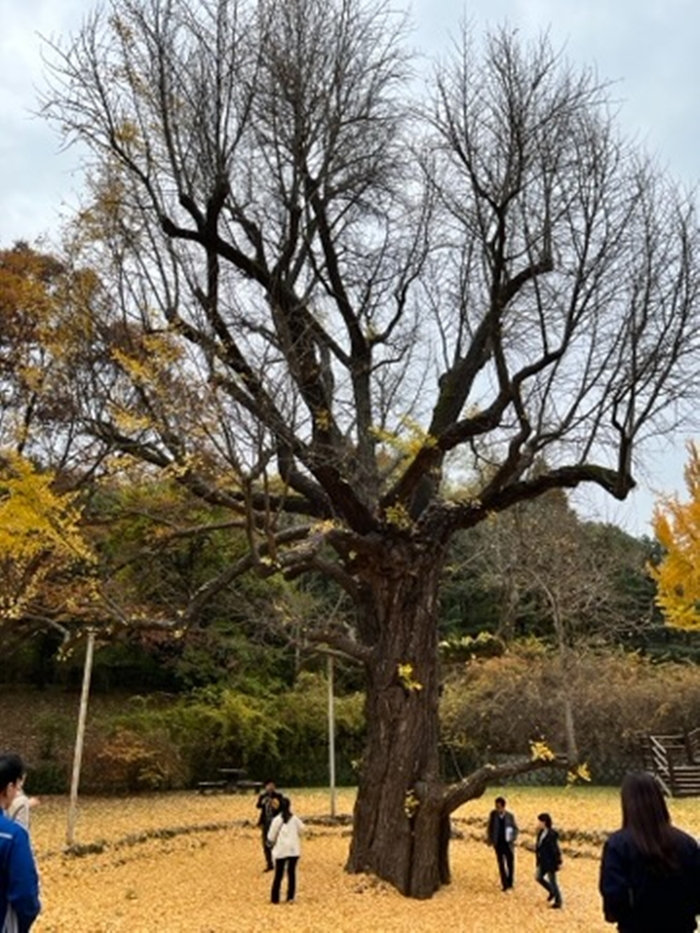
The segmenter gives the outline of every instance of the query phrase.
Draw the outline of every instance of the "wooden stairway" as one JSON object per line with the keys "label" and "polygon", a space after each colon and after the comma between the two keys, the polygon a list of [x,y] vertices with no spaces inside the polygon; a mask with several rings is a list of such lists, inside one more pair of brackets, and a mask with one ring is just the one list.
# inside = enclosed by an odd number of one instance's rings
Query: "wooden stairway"
{"label": "wooden stairway", "polygon": [[642,742],[642,752],[645,769],[653,773],[667,796],[677,797],[700,796],[700,727],[690,732],[661,735],[647,735]]}

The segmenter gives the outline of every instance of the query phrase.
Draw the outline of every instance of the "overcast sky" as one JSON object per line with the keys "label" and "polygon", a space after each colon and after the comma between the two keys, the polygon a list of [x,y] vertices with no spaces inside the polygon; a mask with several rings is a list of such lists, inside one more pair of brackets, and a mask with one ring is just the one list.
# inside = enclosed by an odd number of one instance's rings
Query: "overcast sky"
{"label": "overcast sky", "polygon": [[[527,38],[548,29],[555,47],[565,47],[567,56],[578,65],[594,65],[602,78],[617,80],[615,92],[622,105],[620,120],[627,134],[637,137],[676,177],[693,187],[700,178],[700,5],[699,0],[468,0],[415,0],[411,6],[416,27],[415,44],[431,54],[438,53],[465,17],[478,32],[507,21]],[[92,0],[0,0],[0,249],[19,239],[34,240],[57,233],[61,214],[68,217],[81,185],[74,152],[61,152],[54,132],[31,113],[36,107],[36,88],[42,84],[41,34],[50,38],[76,30],[86,13],[95,6]],[[678,435],[659,442],[645,457],[645,468],[638,476],[640,486],[622,506],[602,496],[584,496],[586,513],[601,520],[616,521],[635,534],[647,533],[655,495],[684,491],[682,475],[687,435]]]}

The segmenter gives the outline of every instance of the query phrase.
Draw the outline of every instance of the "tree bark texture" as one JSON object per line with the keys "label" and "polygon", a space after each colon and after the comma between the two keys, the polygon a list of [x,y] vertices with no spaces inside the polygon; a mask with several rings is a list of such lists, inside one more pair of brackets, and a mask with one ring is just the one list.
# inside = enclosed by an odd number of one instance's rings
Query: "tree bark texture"
{"label": "tree bark texture", "polygon": [[449,836],[449,816],[444,807],[439,769],[439,675],[436,616],[437,587],[441,564],[434,554],[394,573],[381,568],[370,584],[375,616],[366,627],[377,635],[368,669],[366,712],[368,734],[354,815],[354,832],[347,868],[352,872],[370,871],[393,884],[405,895],[427,899],[449,878],[447,851]]}

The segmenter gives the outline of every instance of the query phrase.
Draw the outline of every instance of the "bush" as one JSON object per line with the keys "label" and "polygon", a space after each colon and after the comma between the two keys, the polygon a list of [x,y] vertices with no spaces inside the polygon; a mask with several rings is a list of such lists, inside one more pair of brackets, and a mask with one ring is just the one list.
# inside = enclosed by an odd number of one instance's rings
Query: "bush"
{"label": "bush", "polygon": [[52,761],[39,761],[31,767],[28,774],[27,785],[27,791],[33,795],[56,794],[65,794],[69,785],[69,773],[68,766]]}
{"label": "bush", "polygon": [[[595,782],[617,782],[626,770],[642,766],[639,745],[640,736],[652,732],[676,732],[700,726],[700,671],[693,664],[655,664],[635,654],[581,651],[574,655],[566,680],[573,703],[577,741],[581,756],[589,762]],[[556,655],[540,642],[531,641],[515,647],[502,657],[473,661],[451,671],[445,685],[442,704],[443,739],[461,769],[466,771],[501,754],[527,753],[530,739],[544,739],[557,751],[565,748],[562,696],[563,686]]]}
{"label": "bush", "polygon": [[[278,764],[276,772],[281,783],[292,785],[318,786],[328,784],[329,770],[328,691],[326,678],[316,674],[303,673],[298,679],[294,689],[283,695],[284,702],[278,704],[277,715],[280,727]],[[362,694],[355,693],[335,698],[335,728],[336,772],[338,784],[351,784],[356,782],[355,763],[361,756],[364,737],[364,698]]]}
{"label": "bush", "polygon": [[64,793],[68,790],[75,732],[75,721],[69,714],[52,711],[38,714],[33,722],[34,746],[27,761],[28,767],[28,789],[33,794],[43,794]]}
{"label": "bush", "polygon": [[[267,696],[250,696],[231,689],[204,688],[185,698],[158,701],[152,709],[147,702],[135,697],[132,710],[93,721],[85,747],[82,786],[85,791],[102,793],[192,787],[200,780],[216,777],[218,766],[244,767],[251,778],[263,779],[272,774],[279,783],[287,786],[325,784],[328,780],[327,682],[320,675],[302,674],[294,690]],[[354,782],[353,761],[360,757],[364,726],[361,694],[336,698],[336,741],[338,782]]]}
{"label": "bush", "polygon": [[[302,673],[291,691],[249,695],[238,690],[206,687],[184,697],[162,696],[112,698],[109,705],[98,702],[91,706],[83,758],[81,789],[85,792],[115,793],[194,787],[197,781],[217,777],[218,766],[244,767],[253,780],[274,776],[282,786],[325,785],[328,781],[327,680],[320,674]],[[542,738],[558,751],[565,747],[561,678],[556,654],[540,640],[528,640],[495,657],[480,656],[465,642],[471,660],[447,666],[441,705],[444,771],[448,779],[469,772],[485,762],[529,753],[529,740]],[[617,783],[626,769],[642,766],[638,745],[639,735],[651,732],[676,732],[700,726],[700,671],[693,663],[654,663],[639,655],[585,650],[573,655],[568,683],[573,700],[578,746],[597,783]],[[75,701],[70,697],[70,712],[61,709],[57,699],[32,692],[20,700],[22,728],[8,740],[24,753],[30,768],[29,787],[32,793],[66,792],[68,788],[75,731]],[[336,769],[338,784],[354,784],[364,741],[363,695],[357,692],[336,697]],[[539,774],[531,780],[561,780],[561,773]]]}
{"label": "bush", "polygon": [[144,790],[167,790],[182,786],[187,773],[182,767],[179,751],[162,730],[150,730],[142,734],[123,728],[117,727],[114,732],[101,746],[92,760],[92,774],[88,771],[86,775],[94,789],[131,793]]}

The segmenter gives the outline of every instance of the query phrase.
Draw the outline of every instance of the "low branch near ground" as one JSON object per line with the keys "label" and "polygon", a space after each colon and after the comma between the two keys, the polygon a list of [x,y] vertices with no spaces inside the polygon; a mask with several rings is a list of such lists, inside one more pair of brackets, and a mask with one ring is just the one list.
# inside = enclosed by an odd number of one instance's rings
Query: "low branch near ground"
{"label": "low branch near ground", "polygon": [[525,759],[500,765],[486,764],[461,781],[448,787],[445,791],[443,797],[445,812],[451,813],[467,801],[480,797],[489,786],[497,785],[510,778],[520,775],[547,768],[568,769],[568,760],[563,756],[556,756],[551,759],[540,758],[532,759]]}

